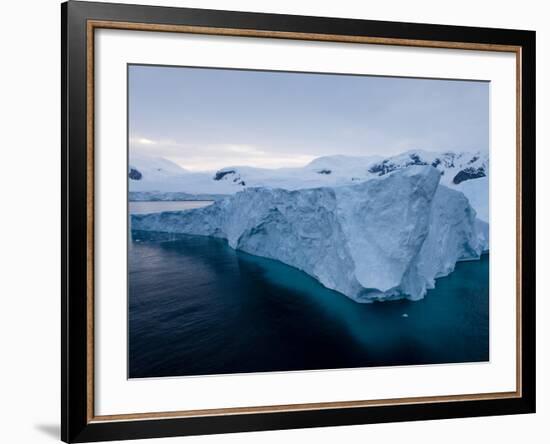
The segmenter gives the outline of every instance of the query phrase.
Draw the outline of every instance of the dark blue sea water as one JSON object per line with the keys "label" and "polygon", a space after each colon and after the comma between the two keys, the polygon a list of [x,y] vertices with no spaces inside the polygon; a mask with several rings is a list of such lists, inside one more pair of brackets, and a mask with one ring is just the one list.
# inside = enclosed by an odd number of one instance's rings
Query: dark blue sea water
{"label": "dark blue sea water", "polygon": [[308,275],[279,262],[234,251],[222,240],[196,236],[178,236],[177,240],[166,241],[166,235],[134,232],[129,243],[129,374],[130,378],[339,368],[488,361],[489,357],[489,258],[486,254],[480,261],[461,262],[450,276],[437,280],[436,289],[429,291],[423,300],[415,302],[404,301],[358,304],[338,293],[325,288]]}

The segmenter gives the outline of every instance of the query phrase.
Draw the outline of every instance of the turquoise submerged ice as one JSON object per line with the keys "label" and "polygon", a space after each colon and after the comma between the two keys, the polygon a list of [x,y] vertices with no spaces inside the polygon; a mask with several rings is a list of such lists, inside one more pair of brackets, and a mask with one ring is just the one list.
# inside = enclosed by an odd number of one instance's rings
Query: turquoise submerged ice
{"label": "turquoise submerged ice", "polygon": [[292,191],[268,188],[249,188],[204,208],[183,211],[131,216],[132,229],[209,236],[224,238],[232,248],[252,254],[277,260],[301,270],[315,278],[326,287],[337,291],[358,302],[404,298],[415,300],[423,298],[427,290],[434,287],[436,278],[447,275],[453,271],[457,261],[478,259],[488,248],[488,224],[479,220],[464,194],[439,184],[440,172],[432,166],[410,166],[387,175],[355,185],[306,189]]}

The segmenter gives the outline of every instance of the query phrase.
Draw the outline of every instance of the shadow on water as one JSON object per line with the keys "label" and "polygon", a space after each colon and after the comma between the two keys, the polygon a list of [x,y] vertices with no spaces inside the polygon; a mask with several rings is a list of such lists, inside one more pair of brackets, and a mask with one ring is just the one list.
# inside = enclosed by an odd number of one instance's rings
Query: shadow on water
{"label": "shadow on water", "polygon": [[134,232],[129,247],[129,377],[146,377],[342,368],[487,361],[489,357],[489,256],[483,256],[480,261],[461,262],[450,276],[437,280],[436,289],[430,290],[423,300],[414,302],[404,300],[361,305],[336,292],[327,289],[305,273],[276,261],[235,251],[223,240],[205,237]]}

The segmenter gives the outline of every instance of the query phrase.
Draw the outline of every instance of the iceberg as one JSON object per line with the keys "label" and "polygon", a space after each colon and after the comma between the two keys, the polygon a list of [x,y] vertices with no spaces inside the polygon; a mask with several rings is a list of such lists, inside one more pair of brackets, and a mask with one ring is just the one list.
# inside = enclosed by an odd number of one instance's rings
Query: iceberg
{"label": "iceberg", "polygon": [[468,199],[472,207],[476,210],[478,218],[486,222],[489,222],[489,177],[483,177],[472,180],[463,181],[455,187],[455,189],[462,192]]}
{"label": "iceberg", "polygon": [[226,239],[230,247],[251,254],[277,260],[303,271],[316,279],[327,288],[337,291],[358,302],[369,302],[404,298],[414,300],[422,299],[428,290],[434,287],[436,279],[452,272],[458,261],[478,259],[489,248],[488,225],[476,217],[476,213],[463,193],[440,184],[441,173],[434,166],[414,165],[353,185],[290,190],[275,188],[248,188],[205,208],[131,216],[131,230],[140,230],[208,236]]}

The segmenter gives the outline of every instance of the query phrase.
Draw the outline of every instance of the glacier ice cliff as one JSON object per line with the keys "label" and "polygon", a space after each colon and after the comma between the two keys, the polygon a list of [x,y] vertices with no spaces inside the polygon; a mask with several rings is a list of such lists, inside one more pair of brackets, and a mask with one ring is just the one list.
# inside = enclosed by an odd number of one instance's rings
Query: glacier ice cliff
{"label": "glacier ice cliff", "polygon": [[442,174],[433,166],[409,166],[378,178],[352,185],[303,189],[292,191],[274,188],[249,188],[204,208],[143,215],[132,215],[131,224],[132,230],[141,230],[211,236],[225,239],[232,248],[252,254],[277,260],[306,272],[328,288],[339,292],[358,302],[404,298],[415,300],[421,299],[429,289],[434,287],[436,278],[447,275],[453,271],[457,261],[478,259],[489,247],[488,224],[476,218],[476,213],[463,193],[439,184]]}

